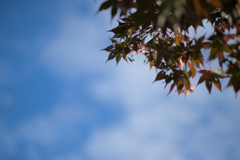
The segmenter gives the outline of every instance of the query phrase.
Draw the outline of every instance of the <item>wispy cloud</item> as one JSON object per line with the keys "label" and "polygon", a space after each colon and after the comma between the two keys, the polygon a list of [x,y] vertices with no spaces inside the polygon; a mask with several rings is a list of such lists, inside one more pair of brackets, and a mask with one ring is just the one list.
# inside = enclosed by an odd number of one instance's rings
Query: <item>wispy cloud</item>
{"label": "wispy cloud", "polygon": [[32,143],[34,143],[42,145],[48,147],[50,146],[59,144],[59,141],[64,144],[64,141],[74,141],[74,137],[79,136],[80,136],[81,132],[78,128],[89,120],[89,118],[93,117],[93,115],[92,115],[85,110],[82,109],[81,105],[77,104],[67,104],[63,105],[58,105],[55,107],[53,109],[49,114],[40,114],[36,115],[33,117],[26,120],[26,121],[19,125],[18,130],[20,136],[22,140],[24,140],[31,144]]}
{"label": "wispy cloud", "polygon": [[[86,151],[92,159],[127,159],[165,159],[169,160],[182,159],[228,159],[230,153],[233,159],[238,159],[240,155],[238,151],[240,147],[238,143],[240,129],[238,126],[240,110],[238,106],[239,99],[234,99],[234,95],[226,97],[226,95],[230,94],[232,90],[228,90],[224,93],[216,92],[214,88],[212,95],[208,95],[207,90],[202,86],[198,87],[194,93],[186,98],[184,103],[184,96],[178,96],[174,92],[166,98],[167,90],[163,90],[163,86],[161,82],[151,83],[156,75],[154,71],[149,72],[149,66],[139,65],[130,66],[121,65],[111,75],[99,82],[95,82],[94,87],[96,91],[96,96],[103,101],[112,101],[119,104],[122,110],[126,113],[126,117],[120,122],[114,126],[106,129],[99,130],[94,133],[92,138],[88,143]],[[235,148],[230,151],[229,147]]]}
{"label": "wispy cloud", "polygon": [[94,21],[89,20],[76,17],[71,17],[66,19],[56,38],[51,42],[43,54],[43,59],[48,67],[57,73],[70,78],[78,76],[85,73],[101,69],[98,67],[96,67],[99,61],[104,60],[103,56],[100,55],[97,51],[96,43],[100,40],[100,35],[97,29],[97,24],[94,24]]}

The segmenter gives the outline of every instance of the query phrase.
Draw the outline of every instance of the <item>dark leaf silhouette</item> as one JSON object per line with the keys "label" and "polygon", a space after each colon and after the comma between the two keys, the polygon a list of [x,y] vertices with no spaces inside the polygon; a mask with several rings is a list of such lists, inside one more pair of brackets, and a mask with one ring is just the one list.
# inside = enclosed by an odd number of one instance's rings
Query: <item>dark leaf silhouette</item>
{"label": "dark leaf silhouette", "polygon": [[[232,86],[236,95],[240,88],[240,5],[238,0],[195,0],[193,1],[187,0],[112,0],[107,0],[100,6],[99,11],[110,9],[111,19],[119,14],[118,26],[109,31],[115,34],[110,39],[113,44],[102,50],[109,52],[108,60],[116,59],[117,66],[122,58],[127,61],[134,62],[133,55],[141,55],[146,57],[145,63],[149,64],[151,69],[154,67],[158,72],[154,82],[164,80],[165,87],[172,82],[168,96],[172,91],[176,85],[178,94],[184,93],[186,97],[195,87],[191,84],[190,80],[200,74],[197,86],[205,81],[205,85],[210,95],[212,88],[212,84],[220,91],[222,92],[221,79],[226,77],[229,81],[227,87]],[[208,30],[203,23],[203,19],[212,25],[213,33],[210,37],[207,33],[200,37],[195,37],[199,26]],[[213,69],[210,62],[214,60],[218,61],[219,67]],[[195,34],[188,31],[193,27]],[[231,32],[231,29],[235,29],[235,32]]]}

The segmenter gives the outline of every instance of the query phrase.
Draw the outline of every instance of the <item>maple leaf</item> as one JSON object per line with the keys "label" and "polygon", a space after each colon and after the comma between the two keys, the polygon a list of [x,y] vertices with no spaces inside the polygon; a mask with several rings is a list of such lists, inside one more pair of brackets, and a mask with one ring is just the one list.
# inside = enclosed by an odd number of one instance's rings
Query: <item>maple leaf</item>
{"label": "maple leaf", "polygon": [[210,71],[215,74],[219,77],[221,78],[225,78],[229,76],[227,74],[220,71],[221,70],[223,69],[220,67],[218,68],[214,68],[216,69],[211,68]]}
{"label": "maple leaf", "polygon": [[[127,55],[132,52],[136,55],[143,54],[146,58],[143,62],[149,62],[150,71],[154,65],[157,71],[159,71],[154,81],[164,80],[165,87],[172,82],[168,96],[176,86],[178,94],[184,93],[185,97],[194,90],[195,86],[192,86],[189,79],[195,79],[198,72],[201,74],[197,86],[205,81],[205,86],[210,94],[212,89],[212,83],[220,92],[222,89],[220,78],[231,77],[228,86],[233,86],[235,93],[240,90],[240,42],[239,38],[240,32],[240,1],[236,0],[209,0],[180,1],[174,0],[174,2],[166,0],[162,1],[148,0],[131,1],[127,0],[107,0],[101,6],[99,11],[105,10],[111,8],[111,12],[112,18],[116,15],[118,10],[121,11],[119,20],[118,21],[119,25],[111,30],[114,34],[111,40],[113,44],[102,50],[110,52],[107,61],[115,59],[118,64],[122,58],[126,61],[130,61],[134,63],[133,59],[128,58]],[[192,26],[196,34],[197,28],[206,26],[202,23],[204,19],[207,19],[215,32],[209,38],[207,33],[200,37],[190,37],[189,27]],[[215,69],[211,68],[210,63],[213,60],[217,60],[220,67]],[[204,49],[211,53],[209,56],[203,53]],[[222,71],[222,67],[227,68],[226,72]],[[205,61],[209,61],[209,65],[205,65]],[[230,29],[235,29],[234,34]],[[130,12],[134,8],[135,12]]]}
{"label": "maple leaf", "polygon": [[172,91],[175,86],[175,83],[173,83],[170,88],[170,90],[168,94],[167,93],[167,97]]}
{"label": "maple leaf", "polygon": [[174,91],[179,93],[178,94],[184,93],[186,97],[188,95],[189,95],[189,90],[192,94],[193,91],[194,93],[195,86],[191,85],[190,89],[188,90],[184,87],[184,88],[180,90],[178,90]]}
{"label": "maple leaf", "polygon": [[151,70],[154,64],[154,62],[152,61],[150,61],[150,70]]}

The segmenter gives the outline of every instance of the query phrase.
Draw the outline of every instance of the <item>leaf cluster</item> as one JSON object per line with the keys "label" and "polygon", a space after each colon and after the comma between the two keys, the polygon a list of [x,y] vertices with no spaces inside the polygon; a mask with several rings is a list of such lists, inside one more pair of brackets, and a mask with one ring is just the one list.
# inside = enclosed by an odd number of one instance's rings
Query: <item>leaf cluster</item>
{"label": "leaf cluster", "polygon": [[[226,78],[230,79],[227,86],[233,86],[236,95],[240,88],[240,5],[237,0],[107,0],[100,6],[99,11],[111,8],[112,18],[117,16],[117,11],[120,11],[118,26],[109,31],[115,34],[110,40],[113,44],[102,50],[110,52],[107,61],[116,59],[116,65],[122,60],[133,62],[132,53],[139,54],[143,54],[146,58],[145,63],[149,63],[150,68],[155,67],[158,73],[154,82],[162,80],[165,82],[165,87],[171,83],[169,94],[175,87],[178,94],[184,93],[186,97],[195,87],[191,84],[190,79],[195,78],[196,74],[201,74],[197,85],[205,81],[206,89],[211,93],[213,83],[218,90],[222,91],[220,79]],[[213,25],[214,31],[210,37],[203,36],[198,38],[188,33],[191,26],[196,31],[199,26],[204,27],[203,20],[206,20]],[[210,67],[210,62],[216,59],[220,67],[214,69]],[[203,51],[209,50],[209,57],[203,56]]]}

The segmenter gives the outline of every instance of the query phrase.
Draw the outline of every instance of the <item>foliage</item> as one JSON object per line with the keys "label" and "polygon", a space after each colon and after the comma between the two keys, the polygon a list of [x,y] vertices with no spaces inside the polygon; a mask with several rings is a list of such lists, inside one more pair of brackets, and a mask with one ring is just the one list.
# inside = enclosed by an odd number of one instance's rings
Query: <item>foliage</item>
{"label": "foliage", "polygon": [[[189,91],[192,92],[195,87],[191,85],[190,78],[194,78],[198,72],[200,77],[197,85],[205,81],[206,87],[210,95],[213,83],[220,92],[222,89],[220,79],[225,78],[229,78],[228,86],[233,86],[236,95],[240,88],[240,0],[107,0],[100,6],[99,11],[110,8],[111,12],[112,18],[120,13],[117,27],[110,30],[115,35],[110,39],[113,44],[102,50],[110,52],[107,61],[115,59],[117,64],[123,59],[126,61],[133,61],[135,60],[128,56],[132,53],[138,54],[140,53],[146,56],[146,63],[149,63],[150,69],[154,66],[158,72],[155,81],[164,80],[166,86],[171,83],[169,94],[175,87],[178,94],[183,93],[188,96]],[[189,34],[189,28],[193,28],[196,31],[199,26],[204,27],[203,22],[204,18],[214,27],[214,32],[210,37],[203,36],[198,38]],[[214,69],[210,67],[210,62],[215,59],[219,62],[219,68]],[[207,49],[210,52],[209,57],[203,56]]]}

